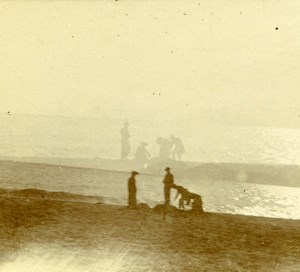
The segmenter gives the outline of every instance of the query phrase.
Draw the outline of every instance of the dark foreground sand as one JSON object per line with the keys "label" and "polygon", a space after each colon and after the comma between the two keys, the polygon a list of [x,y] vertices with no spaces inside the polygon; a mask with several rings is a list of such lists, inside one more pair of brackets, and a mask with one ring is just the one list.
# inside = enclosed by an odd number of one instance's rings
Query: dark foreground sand
{"label": "dark foreground sand", "polygon": [[198,216],[188,212],[171,211],[165,218],[162,213],[142,206],[137,210],[130,210],[125,207],[101,204],[101,199],[85,197],[63,193],[53,193],[29,189],[21,191],[0,190],[0,231],[1,236],[0,253],[0,271],[138,271],[300,271],[300,221],[287,220],[253,217],[236,215],[214,214],[208,213]]}

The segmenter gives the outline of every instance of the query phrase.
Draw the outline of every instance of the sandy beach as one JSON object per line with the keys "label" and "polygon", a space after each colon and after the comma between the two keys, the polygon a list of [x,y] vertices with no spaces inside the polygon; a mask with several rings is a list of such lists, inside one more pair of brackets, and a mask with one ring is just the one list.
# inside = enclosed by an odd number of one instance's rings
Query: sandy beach
{"label": "sandy beach", "polygon": [[0,213],[1,234],[0,257],[0,271],[300,271],[300,221],[237,215],[232,215],[208,213],[197,215],[187,212],[172,210],[164,217],[163,213],[142,205],[138,210],[129,210],[125,206],[109,205],[103,204],[100,198],[91,197],[31,189],[21,190],[13,190],[1,189],[1,208]]}
{"label": "sandy beach", "polygon": [[87,1],[0,1],[0,60],[1,88],[0,111],[0,272],[280,272],[300,272],[300,73],[300,1],[124,1]]}

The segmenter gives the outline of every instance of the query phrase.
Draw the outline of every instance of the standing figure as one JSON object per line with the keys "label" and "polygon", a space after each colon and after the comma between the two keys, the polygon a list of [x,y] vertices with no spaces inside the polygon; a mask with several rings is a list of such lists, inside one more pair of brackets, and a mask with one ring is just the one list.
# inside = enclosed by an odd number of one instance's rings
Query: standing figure
{"label": "standing figure", "polygon": [[146,150],[146,147],[148,144],[144,142],[142,142],[138,148],[135,154],[135,159],[138,163],[142,164],[143,167],[147,166],[148,163],[151,157],[150,153]]}
{"label": "standing figure", "polygon": [[128,122],[125,122],[123,128],[121,130],[121,143],[122,147],[121,154],[121,158],[122,160],[126,160],[128,155],[129,155],[130,151],[130,145],[129,141],[130,135],[128,131],[128,126],[129,126]]}
{"label": "standing figure", "polygon": [[136,181],[135,176],[139,174],[138,172],[134,171],[131,172],[131,176],[128,180],[128,207],[134,209],[135,209],[137,204],[136,195],[137,190],[136,187]]}
{"label": "standing figure", "polygon": [[170,140],[166,138],[158,137],[156,141],[156,143],[160,146],[159,155],[160,156],[158,156],[161,161],[165,161],[170,159],[171,152],[172,146],[172,144]]}
{"label": "standing figure", "polygon": [[174,182],[174,180],[173,176],[170,171],[170,169],[168,166],[165,170],[167,173],[163,181],[164,185],[164,190],[165,204],[168,205],[169,205],[170,201],[170,191],[172,186]]}
{"label": "standing figure", "polygon": [[185,149],[183,143],[180,138],[176,137],[175,138],[172,134],[170,137],[170,139],[174,148],[172,151],[172,156],[173,160],[179,159],[177,160],[180,161],[181,159],[182,154],[186,153],[185,152]]}

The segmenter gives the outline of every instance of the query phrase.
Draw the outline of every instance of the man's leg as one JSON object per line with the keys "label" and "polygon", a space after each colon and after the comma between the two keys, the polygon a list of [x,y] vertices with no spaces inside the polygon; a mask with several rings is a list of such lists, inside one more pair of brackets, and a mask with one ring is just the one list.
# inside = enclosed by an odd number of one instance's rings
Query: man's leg
{"label": "man's leg", "polygon": [[136,196],[136,192],[133,193],[133,197],[132,204],[133,208],[136,208],[137,203]]}
{"label": "man's leg", "polygon": [[184,200],[182,196],[179,201],[179,209],[184,209]]}
{"label": "man's leg", "polygon": [[128,198],[128,207],[131,208],[132,208],[133,200],[132,194],[130,191]]}
{"label": "man's leg", "polygon": [[170,188],[166,186],[164,188],[165,200],[165,204],[169,204],[170,200]]}

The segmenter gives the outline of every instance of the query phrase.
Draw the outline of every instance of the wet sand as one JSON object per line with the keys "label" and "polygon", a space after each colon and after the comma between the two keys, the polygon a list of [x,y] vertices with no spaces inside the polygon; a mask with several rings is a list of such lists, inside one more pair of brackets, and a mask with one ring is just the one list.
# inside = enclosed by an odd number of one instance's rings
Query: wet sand
{"label": "wet sand", "polygon": [[173,210],[164,217],[163,213],[145,206],[135,210],[130,210],[123,206],[105,205],[100,198],[27,189],[27,190],[12,191],[1,189],[0,194],[1,209],[0,214],[1,237],[0,252],[0,271],[188,271],[300,271],[300,221],[247,216],[208,213],[197,215],[192,213]]}

